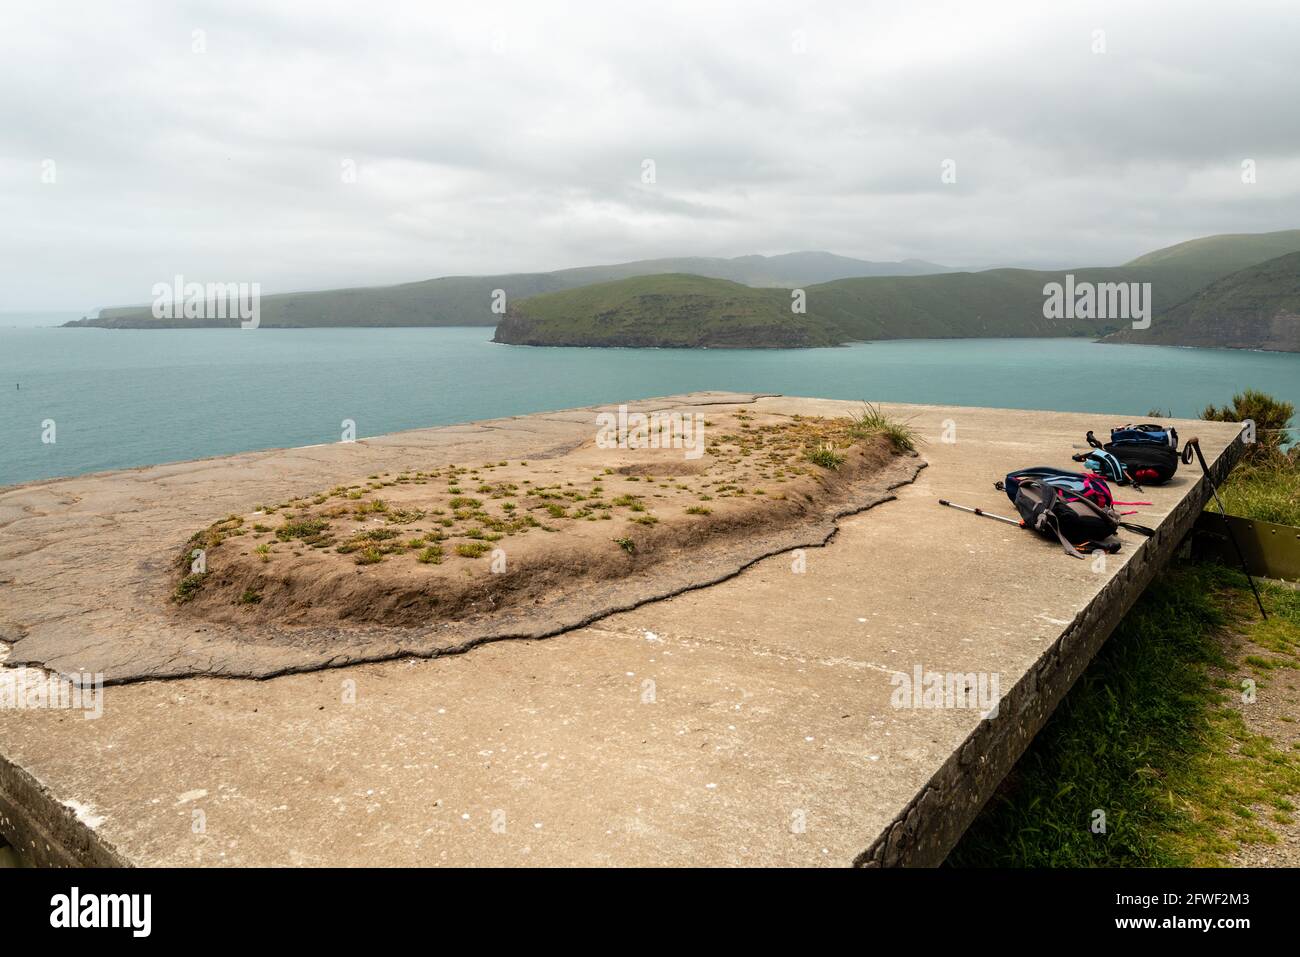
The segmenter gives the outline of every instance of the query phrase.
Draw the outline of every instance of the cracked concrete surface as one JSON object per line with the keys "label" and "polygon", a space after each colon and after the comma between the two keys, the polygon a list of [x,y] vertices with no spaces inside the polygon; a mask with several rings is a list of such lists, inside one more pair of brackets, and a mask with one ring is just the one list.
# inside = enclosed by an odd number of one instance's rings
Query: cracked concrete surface
{"label": "cracked concrete surface", "polygon": [[[938,496],[1006,513],[1010,506],[991,483],[1013,467],[1066,464],[1085,431],[1120,423],[1116,416],[885,405],[921,431],[928,467],[892,501],[845,520],[825,547],[767,557],[727,581],[639,607],[548,639],[488,644],[459,656],[388,661],[255,681],[202,678],[140,682],[106,689],[103,718],[90,721],[68,711],[15,710],[0,720],[0,829],[30,855],[71,863],[200,864],[933,864],[940,861],[1193,520],[1209,491],[1193,467],[1149,494],[1142,520],[1161,529],[1150,541],[1121,532],[1126,548],[1099,570],[1020,530],[939,508]],[[357,472],[330,447],[250,456],[28,486],[0,494],[0,577],[38,588],[51,621],[76,613],[65,593],[77,564],[69,555],[50,582],[30,582],[24,570],[20,515],[71,509],[93,525],[63,525],[93,544],[96,511],[130,488],[133,508],[156,515],[151,488],[181,489],[197,475],[258,475],[286,495],[328,484],[327,474]],[[1003,698],[996,718],[969,708],[894,708],[894,678],[920,664],[926,671],[998,674]],[[466,427],[367,439],[368,453],[399,469],[415,443],[477,442],[490,459],[491,431]],[[1233,424],[1177,421],[1183,435],[1198,434],[1215,468],[1226,472],[1240,450]],[[765,397],[758,404],[813,415],[844,414],[856,403]],[[527,428],[541,450],[564,444],[551,429],[589,412],[528,417]],[[947,420],[956,422],[957,443],[939,441]],[[194,514],[223,510],[202,493]]]}

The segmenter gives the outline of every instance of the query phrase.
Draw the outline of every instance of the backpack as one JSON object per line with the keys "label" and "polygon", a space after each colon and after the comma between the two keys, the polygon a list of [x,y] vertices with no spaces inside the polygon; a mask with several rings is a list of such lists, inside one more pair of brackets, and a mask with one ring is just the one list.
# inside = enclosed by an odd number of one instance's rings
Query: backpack
{"label": "backpack", "polygon": [[1086,453],[1077,454],[1072,456],[1073,461],[1084,463],[1091,472],[1120,485],[1131,485],[1140,492],[1140,485],[1134,482],[1121,461],[1112,454],[1102,449],[1092,449]]}
{"label": "backpack", "polygon": [[1111,430],[1111,442],[1129,442],[1165,445],[1177,451],[1178,447],[1178,439],[1176,430],[1172,427],[1166,428],[1153,424],[1142,424],[1137,426],[1129,425]]}
{"label": "backpack", "polygon": [[1071,494],[1037,478],[1020,478],[1017,483],[1013,501],[1025,527],[1060,543],[1067,555],[1082,559],[1084,554],[1098,550],[1113,554],[1120,550],[1121,544],[1115,533],[1121,527],[1150,537],[1155,531],[1144,526],[1122,521],[1112,509],[1098,506],[1087,498]]}
{"label": "backpack", "polygon": [[[1159,485],[1167,482],[1176,474],[1179,458],[1177,429],[1152,424],[1128,425],[1111,430],[1111,441],[1103,445],[1090,430],[1085,438],[1094,451],[1073,458],[1077,461],[1096,460],[1095,450],[1101,450],[1118,460],[1129,482],[1139,489],[1141,483]],[[1183,449],[1183,462],[1190,462],[1189,449]]]}
{"label": "backpack", "polygon": [[1101,475],[1072,472],[1045,466],[1017,470],[1009,473],[1003,481],[995,483],[995,488],[1005,491],[1009,499],[1014,503],[1019,484],[1026,479],[1036,479],[1071,495],[1086,498],[1102,508],[1109,508],[1116,504],[1107,483]]}

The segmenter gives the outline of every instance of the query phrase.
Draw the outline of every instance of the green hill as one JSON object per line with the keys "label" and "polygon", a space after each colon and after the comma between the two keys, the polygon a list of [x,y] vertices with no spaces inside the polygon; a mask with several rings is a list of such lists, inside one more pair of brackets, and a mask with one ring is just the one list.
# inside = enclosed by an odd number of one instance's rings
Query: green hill
{"label": "green hill", "polygon": [[497,329],[494,341],[523,345],[746,348],[827,346],[838,344],[844,337],[835,325],[820,318],[792,313],[790,292],[782,289],[757,289],[729,281],[684,274],[667,274],[602,283],[564,292],[539,295],[512,304]]}
{"label": "green hill", "polygon": [[1171,264],[1140,267],[1101,267],[1054,271],[998,269],[975,273],[955,273],[925,277],[889,277],[838,281],[808,288],[809,314],[829,319],[853,339],[1004,337],[1043,337],[1101,335],[1130,324],[1129,317],[1054,319],[1044,316],[1045,288],[1050,282],[1064,285],[1071,274],[1076,284],[1149,283],[1154,313],[1174,306],[1224,274],[1217,268],[1197,265]]}
{"label": "green hill", "polygon": [[[805,287],[807,311],[803,324],[790,326],[790,294],[783,291],[771,301],[784,317],[783,335],[806,329],[808,346],[847,341],[911,338],[1100,336],[1130,325],[1131,317],[1054,319],[1044,316],[1044,285],[1066,282],[1066,272],[999,269],[976,273],[957,273],[920,277],[882,277],[842,280]],[[778,326],[755,327],[753,342],[738,338],[745,327],[732,323],[736,301],[734,284],[698,277],[642,277],[516,301],[497,330],[496,341],[517,344],[544,345],[680,346],[700,344],[775,346],[788,341],[776,335]],[[1215,269],[1173,264],[1165,266],[1089,268],[1069,271],[1077,283],[1149,283],[1154,314],[1181,302],[1221,276]],[[692,278],[689,306],[673,313],[654,298],[673,295],[665,280],[678,284]]]}
{"label": "green hill", "polygon": [[[755,255],[733,258],[684,257],[575,268],[553,272],[447,277],[389,286],[264,295],[260,301],[260,325],[269,327],[410,326],[496,325],[501,317],[491,309],[495,289],[505,290],[507,302],[528,296],[637,276],[673,273],[687,273],[734,281],[757,287],[792,287],[853,276],[935,273],[948,268],[914,259],[901,262],[870,262],[822,252],[800,252],[768,257]],[[74,321],[67,325],[115,328],[237,327],[238,319],[191,320],[154,318],[148,306],[103,308],[98,317]]]}
{"label": "green hill", "polygon": [[[810,345],[827,338],[826,329],[837,329],[839,341],[914,338],[1101,336],[1130,328],[1134,315],[1070,319],[1046,317],[1044,287],[1051,283],[1065,284],[1067,273],[1079,284],[1149,283],[1153,326],[1165,314],[1221,278],[1284,253],[1300,252],[1300,230],[1273,233],[1213,236],[1154,251],[1123,266],[1050,271],[1006,269],[913,276],[846,278],[805,286]],[[614,282],[601,288],[603,322],[591,322],[589,304],[572,292],[547,295],[542,309],[527,299],[515,303],[511,315],[497,330],[497,341],[524,344],[609,345],[683,345],[711,339],[722,331],[714,326],[727,311],[730,292],[704,284],[694,287],[690,315],[701,327],[689,336],[678,319],[669,334],[659,336],[655,314],[640,305],[655,290],[653,281],[625,288]],[[727,345],[773,345],[770,328],[752,344],[736,339],[736,326],[727,326]]]}
{"label": "green hill", "polygon": [[1153,321],[1223,277],[1286,253],[1300,252],[1300,229],[1272,233],[1211,236],[1154,251],[1123,266],[1078,268],[1064,271],[1005,269],[923,276],[846,279],[808,288],[808,313],[831,321],[843,330],[847,339],[859,339],[1105,335],[1131,326],[1131,319],[1049,319],[1044,316],[1044,285],[1064,282],[1068,272],[1077,283],[1150,283]]}
{"label": "green hill", "polygon": [[1157,316],[1148,330],[1124,329],[1106,338],[1111,341],[1219,348],[1232,348],[1300,352],[1300,251],[1281,256],[1238,271],[1217,281],[1172,309]]}
{"label": "green hill", "polygon": [[1223,275],[1293,252],[1300,251],[1300,229],[1254,234],[1222,234],[1195,239],[1144,254],[1126,264],[1133,267],[1181,265],[1196,268],[1213,268],[1222,270]]}

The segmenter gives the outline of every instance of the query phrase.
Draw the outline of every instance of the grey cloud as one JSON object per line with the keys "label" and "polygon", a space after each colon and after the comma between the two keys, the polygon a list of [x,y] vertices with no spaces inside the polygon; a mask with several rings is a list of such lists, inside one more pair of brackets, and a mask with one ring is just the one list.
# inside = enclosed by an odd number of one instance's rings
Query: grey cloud
{"label": "grey cloud", "polygon": [[[84,308],[145,299],[151,284],[179,272],[193,278],[259,280],[266,292],[420,279],[435,275],[519,271],[668,255],[733,255],[815,248],[874,259],[917,257],[956,265],[1109,263],[1197,235],[1300,226],[1300,73],[1293,64],[1297,13],[1281,2],[1243,2],[1224,10],[1170,3],[1040,4],[692,3],[462,6],[328,1],[323,3],[7,4],[0,14],[0,202],[0,308]],[[1240,184],[1240,160],[1259,161],[1259,183]],[[941,184],[939,163],[949,157],[958,163],[958,183]],[[1090,52],[1092,29],[1106,29],[1107,53]],[[641,160],[657,163],[657,183],[640,183]],[[46,159],[57,163],[57,184],[39,180]],[[193,30],[205,30],[206,53],[191,53]],[[357,163],[357,183],[340,178],[343,160]]]}

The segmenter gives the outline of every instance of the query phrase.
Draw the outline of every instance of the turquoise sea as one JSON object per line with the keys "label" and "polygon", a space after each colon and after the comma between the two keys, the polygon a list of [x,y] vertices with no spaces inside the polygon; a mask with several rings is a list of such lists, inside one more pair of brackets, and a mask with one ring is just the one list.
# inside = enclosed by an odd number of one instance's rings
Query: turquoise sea
{"label": "turquoise sea", "polygon": [[[146,331],[44,328],[0,328],[0,485],[256,449],[337,442],[342,419],[353,419],[360,437],[425,426],[707,389],[758,391],[840,398],[1115,413],[1121,417],[1140,416],[1153,407],[1195,417],[1208,402],[1222,404],[1243,387],[1255,387],[1300,405],[1300,355],[1095,344],[1084,339],[906,340],[810,350],[683,350],[534,348],[492,344],[490,328],[181,330]],[[56,442],[42,443],[44,421],[54,420]]]}

